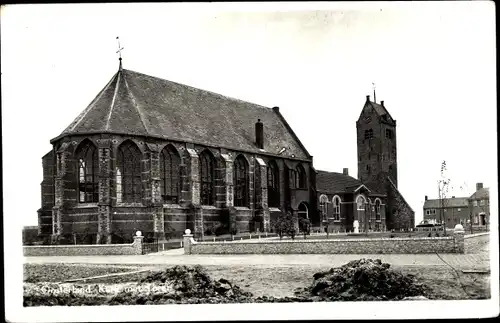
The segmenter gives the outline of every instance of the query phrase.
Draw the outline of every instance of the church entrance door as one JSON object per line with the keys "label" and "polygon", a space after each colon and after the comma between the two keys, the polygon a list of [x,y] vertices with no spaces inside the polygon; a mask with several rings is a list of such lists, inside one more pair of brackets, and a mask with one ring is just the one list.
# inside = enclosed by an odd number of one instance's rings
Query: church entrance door
{"label": "church entrance door", "polygon": [[303,202],[299,204],[298,211],[299,229],[300,232],[303,232],[305,228],[306,229],[301,219],[309,219],[308,210],[307,205]]}

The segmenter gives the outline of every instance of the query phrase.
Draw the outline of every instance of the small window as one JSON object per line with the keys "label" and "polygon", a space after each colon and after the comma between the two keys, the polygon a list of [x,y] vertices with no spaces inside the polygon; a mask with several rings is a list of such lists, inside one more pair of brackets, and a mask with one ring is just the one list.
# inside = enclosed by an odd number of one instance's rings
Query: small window
{"label": "small window", "polygon": [[386,138],[391,139],[392,139],[393,133],[392,135],[392,130],[388,129],[386,129],[385,136],[386,134]]}
{"label": "small window", "polygon": [[485,206],[485,200],[480,200],[480,206]]}
{"label": "small window", "polygon": [[364,137],[366,139],[372,139],[373,137],[373,130],[371,129],[367,129],[369,130],[365,130]]}
{"label": "small window", "polygon": [[461,210],[461,208],[458,208],[458,212],[462,211]]}
{"label": "small window", "polygon": [[477,200],[473,201],[473,206],[477,207],[478,205],[477,201],[475,201]]}
{"label": "small window", "polygon": [[369,173],[371,170],[371,169],[370,165],[366,165],[366,169]]}

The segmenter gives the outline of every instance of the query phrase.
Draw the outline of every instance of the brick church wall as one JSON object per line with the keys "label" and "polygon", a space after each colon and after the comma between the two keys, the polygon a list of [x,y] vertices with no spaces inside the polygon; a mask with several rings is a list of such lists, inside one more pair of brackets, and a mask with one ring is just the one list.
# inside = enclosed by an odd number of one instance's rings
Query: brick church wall
{"label": "brick church wall", "polygon": [[51,150],[42,158],[43,176],[43,180],[41,184],[41,208],[38,212],[38,233],[44,235],[48,235],[52,234],[52,208],[54,207],[55,197],[54,177],[55,173],[55,160],[53,151]]}
{"label": "brick church wall", "polygon": [[186,229],[194,230],[194,219],[190,214],[192,211],[192,209],[188,207],[184,207],[176,205],[169,205],[163,208],[164,220],[164,230],[167,238],[180,238],[183,234]]}

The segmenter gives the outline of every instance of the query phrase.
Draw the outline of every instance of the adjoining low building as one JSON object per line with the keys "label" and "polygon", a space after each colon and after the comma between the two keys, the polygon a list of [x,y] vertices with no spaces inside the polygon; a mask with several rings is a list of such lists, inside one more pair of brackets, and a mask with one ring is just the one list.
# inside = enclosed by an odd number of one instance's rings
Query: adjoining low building
{"label": "adjoining low building", "polygon": [[387,196],[378,192],[366,186],[359,180],[348,175],[348,168],[344,168],[343,173],[321,171],[317,171],[316,178],[317,191],[321,217],[321,231],[338,232],[352,231],[354,219],[359,221],[360,231],[370,230],[377,231],[385,231],[387,227],[386,220],[386,212]]}

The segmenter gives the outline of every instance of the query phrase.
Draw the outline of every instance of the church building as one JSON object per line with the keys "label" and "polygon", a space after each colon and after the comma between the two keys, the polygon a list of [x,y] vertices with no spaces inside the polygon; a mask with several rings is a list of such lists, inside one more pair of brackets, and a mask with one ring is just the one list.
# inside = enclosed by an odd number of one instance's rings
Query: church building
{"label": "church building", "polygon": [[414,214],[397,190],[397,180],[395,122],[383,106],[367,100],[357,124],[359,180],[348,176],[346,169],[343,174],[314,170],[312,157],[281,114],[278,107],[268,108],[122,68],[120,57],[120,66],[117,72],[83,112],[58,136],[51,140],[52,148],[43,158],[42,206],[38,211],[38,230],[40,236],[50,237],[54,241],[82,244],[130,242],[136,231],[142,231],[145,237],[162,239],[181,236],[188,227],[199,238],[209,233],[271,231],[273,220],[282,212],[291,211],[299,227],[298,217],[309,218],[314,229],[336,231],[351,230],[354,219],[360,221],[360,229],[381,230],[413,227]]}

